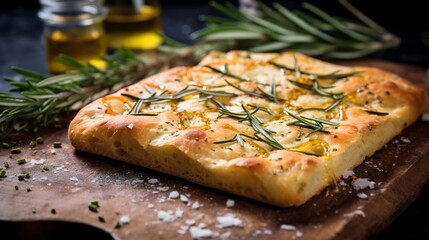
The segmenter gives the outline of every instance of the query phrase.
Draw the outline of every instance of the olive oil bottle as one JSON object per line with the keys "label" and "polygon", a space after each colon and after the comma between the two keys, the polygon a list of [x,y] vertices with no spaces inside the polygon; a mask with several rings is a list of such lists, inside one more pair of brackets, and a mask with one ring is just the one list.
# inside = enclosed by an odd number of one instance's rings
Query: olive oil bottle
{"label": "olive oil bottle", "polygon": [[66,54],[84,64],[90,62],[99,67],[103,67],[104,63],[101,58],[105,56],[107,48],[105,36],[102,22],[107,13],[107,9],[103,5],[103,0],[80,0],[70,1],[48,0],[41,0],[42,8],[39,12],[39,16],[45,23],[45,28],[43,38],[45,44],[46,52],[47,67],[48,71],[54,74],[59,74],[71,69],[57,60],[60,54]]}
{"label": "olive oil bottle", "polygon": [[162,43],[162,39],[158,33],[161,32],[161,12],[158,1],[126,0],[108,0],[105,5],[110,9],[104,24],[107,36],[108,48],[115,49],[123,47],[136,50],[152,49],[158,46]]}

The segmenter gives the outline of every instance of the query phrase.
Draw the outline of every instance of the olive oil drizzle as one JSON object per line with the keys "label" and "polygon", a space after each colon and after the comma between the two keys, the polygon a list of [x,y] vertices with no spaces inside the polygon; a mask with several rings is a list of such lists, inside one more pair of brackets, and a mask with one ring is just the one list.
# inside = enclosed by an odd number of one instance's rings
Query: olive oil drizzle
{"label": "olive oil drizzle", "polygon": [[[246,142],[253,147],[257,146],[257,151],[264,155],[269,151],[254,142],[261,142],[266,144],[273,149],[280,150],[286,149],[292,151],[299,152],[320,157],[328,155],[329,149],[329,144],[316,144],[317,146],[322,145],[323,151],[319,151],[305,150],[303,146],[299,146],[286,148],[272,136],[276,132],[263,126],[263,121],[255,114],[261,111],[273,116],[273,113],[271,109],[251,104],[241,105],[242,111],[231,111],[215,97],[237,97],[237,94],[225,91],[206,90],[207,88],[198,88],[201,86],[191,86],[197,88],[191,88],[187,86],[182,89],[174,93],[170,93],[165,90],[158,93],[154,90],[146,88],[150,96],[144,98],[140,98],[123,92],[122,95],[136,101],[128,113],[132,115],[140,115],[153,116],[156,114],[148,113],[140,113],[141,109],[144,104],[167,102],[176,102],[185,100],[196,95],[199,96],[200,101],[209,101],[215,105],[219,114],[218,118],[227,117],[235,119],[239,122],[248,122],[254,131],[253,137],[252,135],[237,132],[232,138],[213,142],[216,144],[221,144],[237,142],[240,146],[244,146]],[[311,118],[300,115],[301,112],[312,110],[328,112],[338,107],[340,121],[348,117],[343,117],[345,108],[343,100],[346,96],[342,93],[336,93],[328,91],[329,87],[321,87],[318,80],[338,80],[353,76],[361,72],[341,73],[317,74],[300,70],[295,58],[294,61],[294,68],[287,67],[276,63],[272,61],[268,61],[268,63],[282,69],[295,73],[296,80],[286,79],[291,83],[301,89],[312,92],[319,96],[332,98],[333,102],[328,106],[324,108],[305,108],[297,110],[295,114],[286,110],[281,114],[285,114],[294,119],[286,124],[289,126],[295,126],[312,130],[305,136],[308,137],[317,132],[329,134],[330,132],[325,127],[338,127],[339,123],[316,118]],[[272,80],[271,84],[261,84],[270,87],[268,91],[264,90],[258,86],[252,91],[241,88],[238,84],[234,84],[228,80],[224,79],[227,85],[241,92],[245,95],[261,98],[271,102],[281,102],[285,103],[289,100],[277,97],[277,86],[275,80]],[[256,82],[236,75],[229,72],[227,63],[219,69],[206,65],[205,67],[217,73],[239,80],[239,82]],[[300,81],[303,75],[307,75],[307,79],[311,84]],[[384,113],[371,111],[370,114],[385,115]],[[184,121],[181,121],[181,130],[185,127]],[[177,115],[183,119],[184,113],[180,113]],[[189,116],[196,116],[195,114],[185,113]],[[208,125],[208,120],[203,122]],[[203,115],[197,115],[202,119]]]}

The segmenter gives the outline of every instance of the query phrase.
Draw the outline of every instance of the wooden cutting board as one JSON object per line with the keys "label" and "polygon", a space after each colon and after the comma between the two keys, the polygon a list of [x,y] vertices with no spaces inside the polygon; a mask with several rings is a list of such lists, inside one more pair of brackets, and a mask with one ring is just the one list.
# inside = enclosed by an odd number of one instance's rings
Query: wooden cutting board
{"label": "wooden cutting board", "polygon": [[[217,238],[234,239],[247,239],[251,237],[281,239],[363,239],[375,236],[386,228],[418,195],[429,179],[429,124],[420,119],[373,156],[369,158],[354,170],[355,176],[347,179],[341,184],[331,186],[302,206],[294,208],[278,208],[223,192],[197,185],[181,179],[94,155],[76,151],[70,144],[67,137],[67,122],[74,116],[69,116],[61,130],[47,129],[34,133],[30,132],[18,134],[6,140],[13,147],[18,146],[22,148],[22,153],[10,155],[10,150],[0,149],[0,162],[8,161],[10,166],[7,170],[7,177],[0,180],[0,218],[5,226],[12,221],[23,221],[30,222],[40,220],[75,222],[87,224],[102,229],[116,239],[191,239],[190,229],[206,229],[205,233]],[[391,63],[371,60],[346,63],[350,65],[373,66],[394,72],[427,89],[429,81],[423,69]],[[47,230],[52,231],[53,224],[50,229],[40,226],[19,229],[20,236],[25,238],[48,239]],[[351,184],[352,178],[368,178],[375,183],[375,188],[356,191]],[[98,200],[100,207],[97,213],[88,210],[88,203],[93,200]],[[44,143],[31,148],[27,145],[38,136],[44,137]],[[232,227],[221,227],[218,218],[223,216],[232,221]],[[17,175],[22,173],[29,173],[31,177],[19,182]],[[23,156],[28,162],[19,166],[15,161]],[[82,227],[67,227],[69,232],[87,229]],[[62,142],[62,148],[53,148],[54,141]],[[369,197],[363,200],[356,195],[362,192]],[[234,200],[233,206],[227,207],[227,200]],[[172,198],[176,192],[185,197]],[[115,227],[121,219],[123,224],[120,228]],[[99,216],[103,217],[106,222],[99,222]],[[42,170],[45,165],[49,167],[48,171]],[[291,225],[297,229],[290,229]]]}

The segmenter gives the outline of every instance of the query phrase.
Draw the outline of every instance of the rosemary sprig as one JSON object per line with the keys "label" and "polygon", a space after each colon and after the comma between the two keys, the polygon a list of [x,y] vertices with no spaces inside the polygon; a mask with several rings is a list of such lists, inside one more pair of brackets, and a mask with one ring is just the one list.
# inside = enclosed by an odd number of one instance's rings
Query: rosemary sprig
{"label": "rosemary sprig", "polygon": [[330,133],[330,132],[324,129],[324,125],[334,126],[338,126],[340,124],[333,122],[316,118],[310,118],[294,114],[288,111],[285,111],[288,115],[295,119],[295,121],[288,122],[287,125],[297,126],[310,129],[312,130],[311,132],[307,134],[307,137],[317,132]]}
{"label": "rosemary sprig", "polygon": [[227,80],[224,81],[230,86],[242,92],[247,95],[253,96],[265,99],[272,102],[276,102],[280,100],[284,100],[285,99],[278,98],[276,92],[276,85],[274,80],[270,88],[271,89],[269,93],[266,92],[259,87],[256,87],[256,89],[260,92],[250,91],[246,90],[238,86],[233,84]]}
{"label": "rosemary sprig", "polygon": [[310,76],[310,78],[316,78],[322,80],[332,79],[337,80],[353,76],[358,74],[362,72],[363,71],[359,71],[347,73],[339,73],[335,72],[327,74],[320,74],[304,71],[298,68],[297,69],[296,60],[293,68],[280,64],[277,63],[272,60],[267,62],[268,63],[280,69],[285,69],[289,71],[295,72],[299,75],[303,74],[306,75]]}
{"label": "rosemary sprig", "polygon": [[257,11],[261,12],[263,16],[256,16],[241,12],[231,3],[222,4],[215,2],[211,2],[212,6],[223,14],[225,18],[202,16],[207,27],[192,34],[192,38],[202,40],[207,43],[232,42],[235,49],[244,49],[257,52],[278,51],[297,51],[309,55],[330,57],[328,58],[349,59],[356,58],[399,45],[399,39],[376,24],[361,12],[344,0],[340,0],[341,4],[362,22],[333,16],[311,4],[307,3],[302,4],[305,11],[292,11],[277,3],[270,7],[258,0]]}
{"label": "rosemary sprig", "polygon": [[373,115],[384,116],[390,114],[386,112],[381,112],[370,110],[363,110],[366,112]]}
{"label": "rosemary sprig", "polygon": [[243,78],[239,76],[233,74],[228,71],[227,72],[227,67],[223,67],[226,68],[223,70],[212,67],[208,65],[203,66],[215,72],[222,74],[222,75],[230,77],[238,80],[244,82],[248,82],[251,80]]}

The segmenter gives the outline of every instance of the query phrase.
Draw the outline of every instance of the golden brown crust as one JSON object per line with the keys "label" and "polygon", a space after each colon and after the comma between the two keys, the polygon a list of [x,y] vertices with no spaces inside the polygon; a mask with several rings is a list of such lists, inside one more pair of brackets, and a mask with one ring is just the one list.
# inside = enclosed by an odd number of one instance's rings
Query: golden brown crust
{"label": "golden brown crust", "polygon": [[[220,189],[279,206],[295,206],[303,203],[341,176],[343,172],[356,166],[415,121],[426,105],[425,92],[398,76],[378,69],[357,67],[353,68],[333,65],[296,53],[266,54],[233,51],[225,54],[214,52],[205,57],[197,67],[178,67],[151,77],[111,95],[97,100],[82,109],[70,124],[69,135],[71,142],[76,148],[181,177],[208,186]],[[261,120],[261,124],[284,149],[275,149],[270,144],[245,137],[243,145],[236,141],[217,143],[232,138],[238,134],[256,137],[254,128],[247,120],[242,121],[226,116],[219,117],[219,106],[209,100],[202,101],[203,95],[199,94],[188,95],[179,101],[165,101],[143,105],[140,112],[159,114],[155,116],[134,116],[128,114],[136,100],[121,94],[147,98],[152,90],[159,94],[166,90],[168,95],[183,90],[187,85],[191,89],[201,89],[233,93],[238,96],[213,96],[231,112],[243,112],[242,105],[252,111],[256,106],[272,110],[271,114],[259,110],[254,114]],[[326,92],[342,94],[341,104],[328,111],[315,110],[297,111],[303,108],[325,108],[333,103],[333,99],[296,86],[290,80],[298,81],[304,84],[312,84],[312,78],[297,75],[292,71],[283,71],[268,61],[293,68],[295,61],[302,71],[324,74],[335,72],[346,73],[360,70],[359,74],[335,81],[316,78]],[[310,134],[311,129],[289,125],[294,120],[287,111],[303,117],[323,119],[339,126],[324,126],[323,130]],[[276,84],[276,99],[269,100],[262,97],[250,96],[228,85],[225,80],[245,90],[261,93],[258,88],[268,93],[273,80]],[[204,65],[219,69],[227,67],[228,72],[246,79],[242,81],[212,71]]]}

